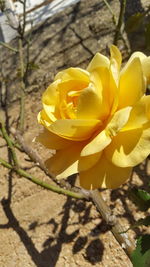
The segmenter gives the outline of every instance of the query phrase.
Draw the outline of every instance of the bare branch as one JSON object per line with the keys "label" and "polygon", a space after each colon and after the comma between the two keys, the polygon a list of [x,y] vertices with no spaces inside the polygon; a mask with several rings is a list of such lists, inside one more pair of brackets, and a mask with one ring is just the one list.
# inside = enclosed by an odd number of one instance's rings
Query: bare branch
{"label": "bare branch", "polygon": [[18,160],[16,155],[15,150],[10,138],[9,139],[9,135],[8,135],[5,127],[3,122],[1,121],[3,120],[0,120],[0,124],[1,130],[3,137],[4,138],[11,153],[14,164],[16,168],[19,168],[19,165]]}
{"label": "bare branch", "polygon": [[122,0],[121,2],[121,6],[120,11],[118,22],[116,28],[116,30],[113,43],[114,43],[116,46],[119,38],[121,28],[123,21],[124,14],[126,5],[126,0]]}
{"label": "bare branch", "polygon": [[20,88],[21,92],[20,99],[20,110],[19,123],[18,128],[21,133],[25,132],[24,131],[24,119],[25,113],[24,115],[25,103],[25,92],[24,75],[24,65],[23,48],[22,39],[19,38],[19,51],[20,67],[20,73],[21,79]]}
{"label": "bare branch", "polygon": [[17,53],[19,51],[15,48],[14,48],[7,44],[1,41],[0,40],[0,45],[12,51]]}
{"label": "bare branch", "polygon": [[93,201],[97,207],[97,208],[106,222],[107,224],[112,226],[111,231],[120,245],[125,251],[127,255],[131,258],[131,255],[134,249],[135,249],[135,244],[134,246],[133,239],[132,241],[127,233],[123,233],[124,231],[123,227],[121,226],[117,220],[117,219],[113,214],[112,212],[103,199],[99,191],[98,190],[94,190],[92,191],[91,192],[91,197],[93,200]]}
{"label": "bare branch", "polygon": [[77,193],[69,190],[67,190],[63,188],[49,184],[41,180],[36,177],[33,176],[22,169],[16,169],[10,164],[4,160],[5,159],[0,158],[0,164],[5,167],[12,170],[18,174],[19,175],[42,187],[51,191],[68,196],[79,199],[86,199],[86,197],[85,195],[81,193]]}

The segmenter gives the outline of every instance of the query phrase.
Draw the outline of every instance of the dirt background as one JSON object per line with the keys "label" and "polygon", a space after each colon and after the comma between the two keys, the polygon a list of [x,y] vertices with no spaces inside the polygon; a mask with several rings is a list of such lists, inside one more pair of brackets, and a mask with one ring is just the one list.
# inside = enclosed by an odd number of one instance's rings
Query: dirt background
{"label": "dirt background", "polygon": [[[44,190],[25,179],[19,177],[1,166],[0,167],[0,198],[1,202],[0,209],[0,267],[55,267],[74,267],[79,266],[128,267],[132,266],[131,262],[117,242],[106,224],[102,219],[92,203],[73,199]],[[32,141],[39,131],[40,127],[37,123],[37,115],[41,108],[41,96],[43,91],[52,80],[55,74],[62,69],[71,66],[78,66],[85,67],[97,50],[108,55],[108,47],[112,42],[114,34],[114,28],[111,16],[103,1],[97,0],[83,0],[73,6],[69,7],[64,11],[48,19],[43,23],[36,27],[32,32],[32,43],[30,55],[30,61],[34,62],[38,69],[30,71],[27,87],[25,132],[24,137],[30,146],[34,146],[44,160],[48,157],[50,153],[38,144],[34,144]],[[116,190],[104,190],[102,194],[107,203],[112,209],[125,229],[132,224],[138,219],[144,216],[128,198],[129,187],[137,185],[141,188],[147,187],[150,171],[150,162],[147,158],[145,162],[135,168],[129,182]],[[9,108],[7,113],[1,106],[0,115],[8,122],[10,127],[15,127],[19,112],[19,82],[17,78],[18,68],[18,59],[16,55],[5,49],[1,49],[1,65],[5,74],[8,91],[8,96]],[[123,42],[119,41],[119,46],[123,54],[125,61],[130,51],[139,50],[146,52],[143,32],[141,28],[141,33],[137,32],[131,35],[124,33],[124,37],[130,50],[128,52]],[[17,151],[18,156],[22,167],[32,174],[37,176],[45,181],[51,182],[36,165],[32,163],[25,154]],[[125,15],[125,19],[134,12],[144,10],[149,1],[137,1],[132,1],[132,9],[131,6],[131,1],[127,1],[127,7]],[[0,157],[7,159],[9,157],[4,140],[0,137]],[[148,230],[144,227],[128,231],[131,237],[136,238],[141,232],[144,233]],[[117,16],[119,11],[119,1],[113,0],[110,3],[113,11]],[[73,177],[67,180],[73,185],[79,182]],[[16,46],[16,39],[11,44]]]}

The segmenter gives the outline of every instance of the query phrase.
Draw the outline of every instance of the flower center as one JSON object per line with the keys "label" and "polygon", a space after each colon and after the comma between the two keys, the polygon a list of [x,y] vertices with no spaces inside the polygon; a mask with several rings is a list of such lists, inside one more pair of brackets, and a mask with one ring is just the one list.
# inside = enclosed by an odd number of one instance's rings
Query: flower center
{"label": "flower center", "polygon": [[[60,90],[60,106],[59,104],[61,117],[63,119],[76,119],[77,108],[78,100],[79,97],[83,89],[87,87],[88,85],[88,83],[86,82],[76,82],[76,84],[70,84],[72,83],[67,84],[70,85],[65,87],[67,88],[62,88]],[[68,89],[67,87],[68,87],[70,88]],[[75,91],[74,89],[75,87]]]}

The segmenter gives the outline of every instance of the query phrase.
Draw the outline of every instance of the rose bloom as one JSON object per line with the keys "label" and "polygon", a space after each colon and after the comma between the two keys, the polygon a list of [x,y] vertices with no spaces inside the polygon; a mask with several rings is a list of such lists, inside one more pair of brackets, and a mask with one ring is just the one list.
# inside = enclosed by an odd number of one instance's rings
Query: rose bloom
{"label": "rose bloom", "polygon": [[150,83],[150,58],[139,52],[133,53],[126,65],[121,70],[121,56],[120,52],[116,46],[111,46],[110,51],[110,59],[99,53],[95,55],[86,70],[79,68],[69,68],[58,73],[55,78],[53,83],[47,88],[42,97],[43,108],[38,117],[38,122],[44,126],[44,130],[36,139],[46,147],[50,149],[55,149],[56,153],[46,161],[46,165],[49,171],[59,179],[63,178],[79,172],[80,185],[85,189],[106,188],[116,188],[125,182],[130,176],[132,167],[143,161],[150,154],[150,96],[145,95],[147,85]]}

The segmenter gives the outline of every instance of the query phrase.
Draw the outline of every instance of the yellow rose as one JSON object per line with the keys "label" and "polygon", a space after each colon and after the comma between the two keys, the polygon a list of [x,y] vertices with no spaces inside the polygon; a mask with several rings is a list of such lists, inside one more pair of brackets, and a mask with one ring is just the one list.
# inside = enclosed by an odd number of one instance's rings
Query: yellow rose
{"label": "yellow rose", "polygon": [[117,47],[112,46],[110,50],[110,59],[97,52],[86,70],[79,68],[69,68],[57,74],[53,83],[47,88],[42,97],[43,109],[38,116],[38,122],[46,128],[36,139],[48,148],[56,150],[56,154],[46,161],[46,165],[50,172],[54,174],[57,178],[64,178],[75,173],[79,173],[80,181],[81,186],[87,189],[91,189],[104,187],[111,188],[116,188],[126,181],[129,177],[133,166],[137,165],[145,159],[150,152],[150,96],[145,95],[146,88],[150,80],[150,57],[146,57],[143,53],[135,52],[124,67],[120,71],[121,65],[121,55]]}

